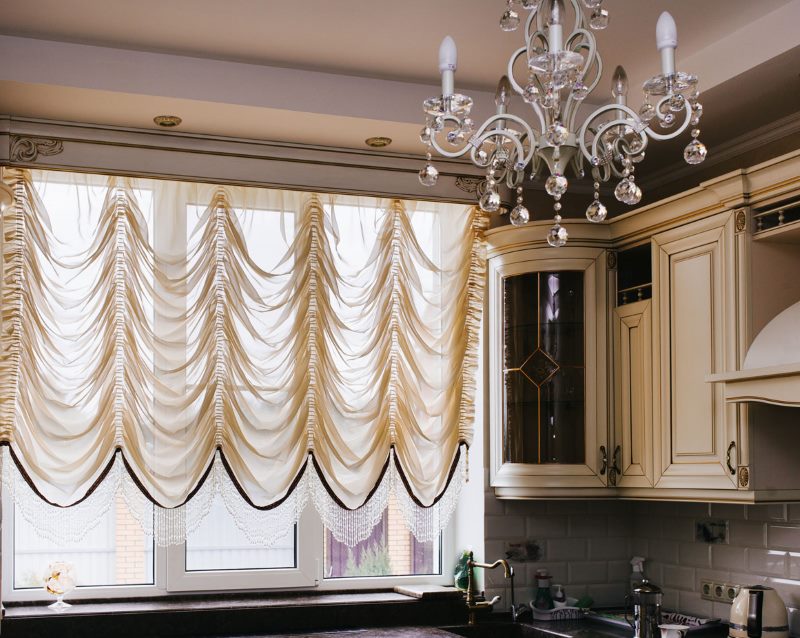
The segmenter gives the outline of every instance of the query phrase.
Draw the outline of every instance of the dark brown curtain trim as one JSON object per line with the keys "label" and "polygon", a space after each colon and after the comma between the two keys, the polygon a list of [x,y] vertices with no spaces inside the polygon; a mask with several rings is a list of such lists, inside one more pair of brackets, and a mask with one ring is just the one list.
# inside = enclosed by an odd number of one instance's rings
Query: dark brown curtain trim
{"label": "dark brown curtain trim", "polygon": [[[9,441],[0,441],[0,446],[7,446],[17,470],[31,489],[38,497],[49,505],[63,509],[80,504],[92,495],[109,473],[113,465],[116,455],[119,454],[129,476],[144,497],[154,505],[167,510],[153,498],[136,475],[121,449],[117,448],[111,458],[90,487],[79,499],[68,505],[56,504],[46,498],[36,486],[24,468]],[[222,450],[218,449],[226,473],[244,501],[256,510],[263,511],[274,509],[284,503],[296,488],[308,467],[308,459],[303,465],[283,497],[272,503],[262,506],[257,505],[252,501],[236,478]],[[447,480],[443,489],[430,506],[423,505],[412,491],[409,482],[396,454],[394,456],[396,468],[406,490],[410,497],[417,506],[426,509],[433,506],[439,502],[449,487],[458,466],[461,454],[461,446],[468,447],[467,443],[462,443],[457,450],[450,468]],[[390,458],[387,458],[376,482],[362,504],[354,508],[347,507],[333,491],[325,478],[319,465],[313,454],[308,454],[319,477],[321,483],[332,499],[338,506],[347,511],[354,511],[364,506],[374,495],[388,470]],[[184,501],[176,507],[183,506],[196,495],[210,475],[213,463],[213,457],[195,486]]]}

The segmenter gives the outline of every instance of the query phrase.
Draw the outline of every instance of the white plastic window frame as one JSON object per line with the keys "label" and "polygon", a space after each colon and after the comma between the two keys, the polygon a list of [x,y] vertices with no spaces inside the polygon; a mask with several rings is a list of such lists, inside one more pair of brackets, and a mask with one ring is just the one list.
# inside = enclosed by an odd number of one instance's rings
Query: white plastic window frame
{"label": "white plastic window frame", "polygon": [[[450,525],[440,534],[439,563],[440,573],[402,576],[323,578],[324,554],[324,527],[313,505],[308,505],[297,526],[296,541],[296,566],[292,568],[192,571],[185,571],[185,544],[163,547],[153,546],[154,583],[137,585],[82,586],[70,593],[68,599],[75,600],[98,599],[119,599],[147,596],[167,596],[174,593],[235,591],[312,589],[326,591],[384,589],[398,585],[452,585],[452,577],[449,567],[455,564],[455,534]],[[14,501],[3,487],[2,512],[2,600],[10,602],[41,601],[52,601],[53,597],[47,594],[43,587],[14,589]]]}

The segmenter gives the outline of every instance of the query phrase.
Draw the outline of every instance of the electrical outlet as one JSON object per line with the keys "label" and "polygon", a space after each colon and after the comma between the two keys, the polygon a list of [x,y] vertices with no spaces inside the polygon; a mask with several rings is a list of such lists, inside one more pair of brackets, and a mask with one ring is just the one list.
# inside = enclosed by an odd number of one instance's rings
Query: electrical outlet
{"label": "electrical outlet", "polygon": [[732,603],[735,598],[738,595],[741,585],[702,579],[700,581],[700,592],[703,599],[715,602]]}

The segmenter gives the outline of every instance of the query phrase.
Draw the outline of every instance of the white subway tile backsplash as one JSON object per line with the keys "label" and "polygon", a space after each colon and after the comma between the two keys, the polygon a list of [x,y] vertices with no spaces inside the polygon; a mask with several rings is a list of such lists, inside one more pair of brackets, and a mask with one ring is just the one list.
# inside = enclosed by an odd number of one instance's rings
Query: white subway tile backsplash
{"label": "white subway tile backsplash", "polygon": [[582,538],[558,538],[547,540],[545,558],[550,561],[559,560],[578,560],[587,558],[587,540]]}
{"label": "white subway tile backsplash", "polygon": [[679,544],[675,541],[663,539],[650,542],[650,552],[648,558],[653,561],[672,564],[678,564],[678,550]]}
{"label": "white subway tile backsplash", "polygon": [[487,540],[518,540],[524,538],[526,533],[525,520],[522,516],[503,516],[491,515],[485,517],[485,534]]}
{"label": "white subway tile backsplash", "polygon": [[678,608],[681,612],[706,617],[713,617],[713,612],[712,602],[703,600],[698,592],[682,591],[678,590]]}
{"label": "white subway tile backsplash", "polygon": [[787,552],[776,550],[769,550],[750,548],[747,551],[749,572],[762,575],[784,576],[787,569]]}
{"label": "white subway tile backsplash", "polygon": [[539,515],[537,516],[529,516],[527,519],[527,534],[529,538],[534,538],[541,541],[541,540],[554,537],[558,538],[567,536],[567,516],[561,516]]}
{"label": "white subway tile backsplash", "polygon": [[669,525],[665,526],[662,532],[662,538],[681,541],[693,541],[695,538],[695,520],[690,518],[672,518]]}
{"label": "white subway tile backsplash", "polygon": [[583,515],[588,513],[588,503],[585,501],[551,501],[547,503],[547,510],[548,514],[559,515]]}
{"label": "white subway tile backsplash", "polygon": [[596,583],[606,583],[608,579],[607,564],[605,561],[584,561],[582,562],[573,562],[569,563],[568,580],[569,583],[585,584]]}
{"label": "white subway tile backsplash", "polygon": [[711,545],[712,566],[714,569],[727,570],[742,570],[746,569],[746,548],[726,545]]}
{"label": "white subway tile backsplash", "polygon": [[[555,582],[563,584],[570,596],[591,595],[598,605],[622,605],[629,580],[631,555],[647,557],[645,568],[647,576],[664,590],[664,607],[700,615],[727,618],[731,606],[702,600],[699,593],[701,579],[746,585],[767,583],[774,586],[787,604],[800,607],[800,504],[773,504],[753,506],[698,503],[658,503],[611,501],[506,501],[500,505],[489,491],[486,498],[487,558],[495,559],[494,552],[504,551],[505,542],[525,538],[538,540],[543,550],[543,562],[515,565],[518,590],[534,592],[534,570],[544,567],[549,570]],[[695,540],[694,529],[697,521],[708,517],[729,521],[728,544],[709,544]],[[491,577],[491,589],[509,594],[507,585],[496,582],[498,574]]]}
{"label": "white subway tile backsplash", "polygon": [[785,504],[760,504],[758,505],[750,505],[746,506],[746,519],[756,521],[787,521],[787,508]]}
{"label": "white subway tile backsplash", "polygon": [[730,536],[730,544],[740,546],[760,548],[766,547],[766,524],[762,522],[738,520],[732,520],[729,528]]}
{"label": "white subway tile backsplash", "polygon": [[800,548],[800,526],[776,525],[769,525],[767,531],[768,545],[771,547],[792,549]]}
{"label": "white subway tile backsplash", "polygon": [[623,560],[612,560],[608,561],[608,580],[612,583],[629,581],[631,571],[631,567],[629,559],[625,559]]}
{"label": "white subway tile backsplash", "polygon": [[617,560],[629,557],[630,551],[630,544],[628,539],[623,537],[604,537],[600,538],[592,538],[588,540],[589,548],[589,560]]}
{"label": "white subway tile backsplash", "polygon": [[607,535],[607,526],[608,520],[606,516],[595,515],[591,516],[576,516],[569,516],[569,535],[573,537],[577,537],[581,536],[594,538]]}
{"label": "white subway tile backsplash", "polygon": [[662,574],[663,576],[662,586],[682,590],[693,591],[695,588],[695,569],[688,567],[682,567],[675,565],[664,565]]}
{"label": "white subway tile backsplash", "polygon": [[678,545],[678,564],[686,566],[709,568],[711,565],[711,546],[705,543],[685,542]]}
{"label": "white subway tile backsplash", "polygon": [[710,506],[710,516],[714,518],[729,519],[739,519],[744,520],[745,516],[745,505],[712,503]]}
{"label": "white subway tile backsplash", "polygon": [[[787,507],[787,518],[789,521],[800,522],[800,503],[790,503]],[[800,625],[800,610],[797,611],[799,612],[795,614],[798,620],[797,621]]]}

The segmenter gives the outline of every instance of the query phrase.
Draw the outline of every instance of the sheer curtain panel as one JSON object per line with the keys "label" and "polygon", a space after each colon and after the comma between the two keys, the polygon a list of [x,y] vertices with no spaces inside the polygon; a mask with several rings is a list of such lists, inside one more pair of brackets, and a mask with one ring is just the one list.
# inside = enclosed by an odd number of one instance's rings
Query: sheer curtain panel
{"label": "sheer curtain panel", "polygon": [[4,445],[3,476],[20,509],[45,535],[81,537],[121,493],[145,529],[163,544],[182,542],[208,511],[215,495],[221,495],[234,518],[253,540],[266,545],[290,530],[309,501],[338,539],[353,545],[367,536],[393,493],[418,540],[432,539],[446,523],[463,480],[463,456],[471,440],[477,348],[485,268],[482,239],[485,221],[476,207],[85,174],[7,169],[3,176],[15,192],[15,203],[3,214],[2,347],[0,401],[0,440]]}

